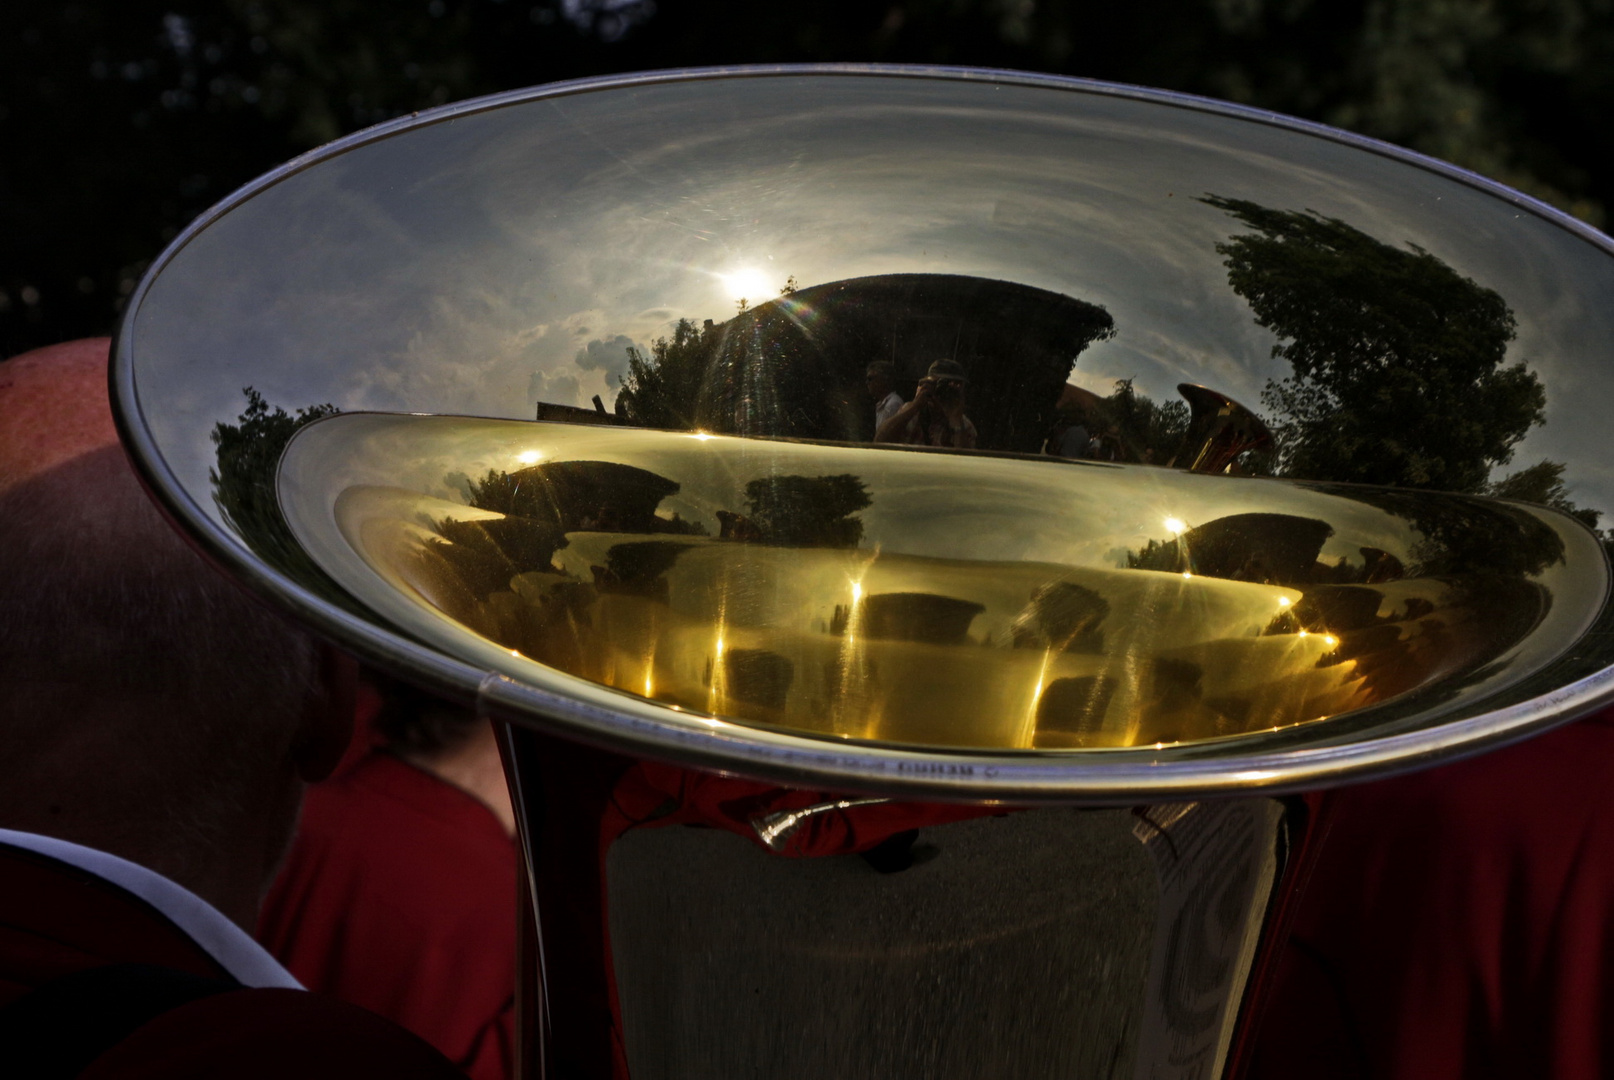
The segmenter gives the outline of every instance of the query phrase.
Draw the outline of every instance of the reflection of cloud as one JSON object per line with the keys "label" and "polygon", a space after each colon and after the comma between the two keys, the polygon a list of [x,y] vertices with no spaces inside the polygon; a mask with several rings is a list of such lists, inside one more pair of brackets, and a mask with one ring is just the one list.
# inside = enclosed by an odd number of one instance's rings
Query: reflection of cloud
{"label": "reflection of cloud", "polygon": [[554,404],[569,405],[581,404],[580,384],[576,377],[568,374],[547,373],[540,371],[531,372],[528,388],[528,398],[531,403],[541,401]]}
{"label": "reflection of cloud", "polygon": [[626,374],[628,367],[627,349],[635,346],[633,340],[625,335],[619,334],[607,339],[594,339],[575,353],[575,361],[578,367],[590,371],[602,371],[606,376],[608,385],[616,385],[619,379]]}
{"label": "reflection of cloud", "polygon": [[444,484],[460,494],[461,498],[468,506],[471,502],[473,497],[472,481],[464,471],[454,470],[446,474],[443,479]]}
{"label": "reflection of cloud", "polygon": [[1236,294],[1214,246],[1242,228],[1195,197],[1207,192],[1339,217],[1388,243],[1415,242],[1506,297],[1521,320],[1509,361],[1528,358],[1547,384],[1548,424],[1530,433],[1515,461],[1566,460],[1577,501],[1614,508],[1614,466],[1602,465],[1614,366],[1604,362],[1614,334],[1614,306],[1586,300],[1614,288],[1614,260],[1524,210],[1411,165],[1277,127],[1108,96],[923,79],[794,76],[684,82],[639,91],[580,92],[477,113],[370,142],[284,177],[210,224],[160,277],[134,320],[142,401],[163,404],[148,414],[163,454],[206,509],[211,425],[239,414],[242,385],[258,385],[275,403],[530,417],[533,398],[583,404],[597,392],[610,403],[626,345],[669,335],[677,317],[730,319],[734,305],[713,285],[716,272],[771,256],[805,286],[884,273],[970,274],[1042,288],[1107,307],[1118,335],[1082,353],[1073,381],[1104,395],[1121,376],[1158,401],[1176,400],[1176,382],[1207,382],[1258,410],[1261,385],[1289,373]]}

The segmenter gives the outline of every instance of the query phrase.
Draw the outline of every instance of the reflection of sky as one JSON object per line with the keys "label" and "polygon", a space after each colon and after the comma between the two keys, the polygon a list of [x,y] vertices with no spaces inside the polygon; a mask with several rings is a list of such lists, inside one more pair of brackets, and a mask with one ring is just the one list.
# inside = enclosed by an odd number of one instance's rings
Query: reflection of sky
{"label": "reflection of sky", "polygon": [[1337,216],[1389,243],[1414,242],[1506,297],[1521,321],[1510,359],[1527,359],[1548,385],[1548,423],[1521,446],[1517,462],[1566,459],[1577,499],[1614,509],[1614,466],[1604,465],[1599,431],[1614,389],[1606,342],[1614,341],[1614,311],[1587,298],[1614,294],[1614,259],[1503,202],[1383,157],[1263,125],[1120,99],[1042,89],[895,79],[781,77],[693,82],[574,95],[466,116],[372,144],[297,172],[204,229],[155,280],[135,319],[134,357],[142,402],[169,463],[207,508],[211,425],[240,413],[247,384],[288,409],[328,400],[341,408],[449,412],[525,419],[535,399],[585,406],[595,393],[611,403],[630,343],[642,349],[681,316],[722,320],[734,312],[733,276],[746,271],[803,285],[890,272],[963,273],[1011,280],[1102,304],[1115,318],[1118,334],[1082,356],[1075,380],[1103,393],[1117,377],[1160,399],[1179,381],[1207,382],[1256,407],[1264,381],[1286,373],[1269,356],[1273,341],[1229,288],[1213,244],[1242,229],[1193,197],[1207,192]]}

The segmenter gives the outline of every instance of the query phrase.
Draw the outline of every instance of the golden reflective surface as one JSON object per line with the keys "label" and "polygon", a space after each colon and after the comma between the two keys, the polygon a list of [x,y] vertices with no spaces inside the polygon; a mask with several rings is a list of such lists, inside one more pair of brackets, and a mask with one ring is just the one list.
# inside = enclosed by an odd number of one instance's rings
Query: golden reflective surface
{"label": "golden reflective surface", "polygon": [[1200,474],[1175,469],[1032,457],[774,441],[605,426],[351,413],[305,427],[281,463],[280,500],[296,542],[345,589],[416,636],[465,656],[484,638],[480,661],[522,679],[536,663],[682,709],[818,735],[948,747],[1057,750],[1195,742],[1304,724],[1446,683],[1457,693],[1487,691],[1523,677],[1566,650],[1602,607],[1608,570],[1594,537],[1564,515],[1498,500]]}
{"label": "golden reflective surface", "polygon": [[[544,88],[430,112],[327,146],[232,197],[180,238],[132,295],[116,348],[117,406],[134,455],[178,521],[235,573],[369,659],[467,701],[495,692],[506,713],[635,753],[883,790],[905,754],[849,740],[1022,750],[963,763],[935,783],[1090,793],[1160,783],[1196,791],[1345,773],[1472,748],[1607,702],[1614,641],[1604,546],[1614,494],[1606,421],[1614,398],[1614,247],[1607,238],[1481,180],[1383,146],[1206,101],[998,72],[802,71],[676,73]],[[1065,751],[1162,745],[1132,754]]]}

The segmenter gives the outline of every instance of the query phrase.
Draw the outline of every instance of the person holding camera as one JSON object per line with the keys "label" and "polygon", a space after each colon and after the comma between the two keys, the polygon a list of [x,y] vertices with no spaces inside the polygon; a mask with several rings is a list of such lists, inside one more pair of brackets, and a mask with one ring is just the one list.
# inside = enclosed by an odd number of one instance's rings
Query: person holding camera
{"label": "person holding camera", "polygon": [[915,397],[881,425],[875,435],[875,441],[960,449],[975,449],[978,439],[976,429],[965,413],[965,388],[968,381],[961,365],[952,359],[940,359],[930,364],[926,377],[919,381]]}

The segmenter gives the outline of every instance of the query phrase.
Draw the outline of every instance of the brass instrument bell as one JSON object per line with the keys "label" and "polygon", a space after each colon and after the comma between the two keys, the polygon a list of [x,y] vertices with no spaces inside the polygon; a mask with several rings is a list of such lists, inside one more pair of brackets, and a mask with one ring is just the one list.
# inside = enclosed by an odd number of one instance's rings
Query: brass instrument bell
{"label": "brass instrument bell", "polygon": [[175,519],[242,581],[361,657],[500,722],[530,876],[524,1064],[529,1076],[1232,1076],[1278,897],[1306,844],[1304,790],[1470,754],[1578,716],[1610,699],[1609,568],[1596,519],[1614,503],[1601,437],[1614,389],[1611,241],[1556,211],[1469,173],[1353,135],[1183,95],[1005,72],[839,66],[654,73],[540,87],[431,110],[339,140],[254,182],[199,219],[155,263],[132,297],[115,344],[115,405],[130,452]]}

